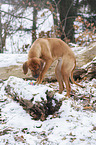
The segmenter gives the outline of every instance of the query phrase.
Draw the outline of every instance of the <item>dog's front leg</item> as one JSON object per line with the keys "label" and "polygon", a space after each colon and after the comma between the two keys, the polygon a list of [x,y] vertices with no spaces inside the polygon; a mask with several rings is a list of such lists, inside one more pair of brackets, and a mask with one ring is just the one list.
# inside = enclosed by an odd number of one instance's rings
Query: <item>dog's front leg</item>
{"label": "dog's front leg", "polygon": [[45,64],[45,65],[42,71],[37,80],[38,85],[39,84],[43,82],[42,81],[44,77],[44,76],[51,65],[53,61],[52,60],[48,60]]}

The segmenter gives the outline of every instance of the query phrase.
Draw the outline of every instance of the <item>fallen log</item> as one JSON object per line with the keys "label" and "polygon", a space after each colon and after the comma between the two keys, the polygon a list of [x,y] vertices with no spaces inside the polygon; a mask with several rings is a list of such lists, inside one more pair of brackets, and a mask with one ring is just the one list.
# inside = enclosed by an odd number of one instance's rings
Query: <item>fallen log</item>
{"label": "fallen log", "polygon": [[86,67],[87,71],[86,73],[81,75],[81,79],[82,78],[86,77],[89,81],[90,80],[94,78],[96,79],[96,62],[92,61],[94,62],[91,63]]}
{"label": "fallen log", "polygon": [[32,99],[30,100],[25,99],[21,98],[17,95],[17,93],[11,91],[11,89],[10,85],[7,85],[5,88],[7,94],[11,96],[13,100],[18,102],[23,108],[25,110],[27,110],[25,111],[31,115],[34,120],[39,120],[39,118],[42,122],[43,121],[49,116],[47,115],[52,115],[57,111],[59,110],[63,100],[59,100],[59,101],[56,99],[53,91],[46,91],[46,100],[43,100],[45,99],[41,97],[42,101],[35,102],[35,104],[33,104],[33,100]]}
{"label": "fallen log", "polygon": [[74,80],[80,79],[78,80],[82,79],[82,74],[84,76],[87,72],[87,70],[82,68],[76,68],[73,74]]}
{"label": "fallen log", "polygon": [[85,78],[85,77],[89,80],[94,79],[92,78],[96,78],[96,60],[94,59],[89,65],[84,68],[76,68],[74,72],[73,76],[75,80],[80,79],[78,80]]}

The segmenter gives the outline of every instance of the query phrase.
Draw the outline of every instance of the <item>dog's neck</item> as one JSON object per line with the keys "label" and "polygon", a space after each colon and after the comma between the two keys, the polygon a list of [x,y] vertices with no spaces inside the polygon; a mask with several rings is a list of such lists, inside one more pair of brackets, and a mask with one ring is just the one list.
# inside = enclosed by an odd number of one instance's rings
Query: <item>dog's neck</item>
{"label": "dog's neck", "polygon": [[28,59],[33,58],[35,57],[40,58],[40,56],[37,52],[33,52],[30,54],[29,52]]}

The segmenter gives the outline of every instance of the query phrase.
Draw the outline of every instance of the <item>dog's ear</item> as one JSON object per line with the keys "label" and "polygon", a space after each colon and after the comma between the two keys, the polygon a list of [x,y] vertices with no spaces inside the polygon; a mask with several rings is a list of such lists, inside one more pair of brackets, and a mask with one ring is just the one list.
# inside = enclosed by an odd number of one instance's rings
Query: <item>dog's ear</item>
{"label": "dog's ear", "polygon": [[42,70],[44,64],[44,60],[40,59],[40,70]]}
{"label": "dog's ear", "polygon": [[27,74],[28,70],[28,62],[26,61],[23,65],[23,70],[24,74]]}

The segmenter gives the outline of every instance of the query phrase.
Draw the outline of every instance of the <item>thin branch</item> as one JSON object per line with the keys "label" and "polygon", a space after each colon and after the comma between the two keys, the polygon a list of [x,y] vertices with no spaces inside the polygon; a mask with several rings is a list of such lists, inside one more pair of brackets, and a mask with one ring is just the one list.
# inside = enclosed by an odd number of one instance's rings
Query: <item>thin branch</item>
{"label": "thin branch", "polygon": [[50,13],[47,18],[43,20],[44,21],[37,25],[39,26],[36,28],[40,28],[38,27],[43,24],[49,17],[50,16],[52,15]]}
{"label": "thin branch", "polygon": [[12,16],[17,18],[21,18],[32,21],[34,20],[28,18],[16,15],[12,14],[8,12],[6,12],[2,10],[0,10],[0,12],[4,12],[4,13]]}
{"label": "thin branch", "polygon": [[64,28],[63,32],[65,30],[67,19],[68,14],[73,4],[73,2],[72,2],[67,12],[65,18]]}
{"label": "thin branch", "polygon": [[69,36],[70,32],[74,29],[73,27],[68,31],[67,36]]}
{"label": "thin branch", "polygon": [[62,20],[61,24],[66,20],[73,18],[76,18],[78,16],[69,16],[71,17],[67,17]]}
{"label": "thin branch", "polygon": [[[58,6],[61,1],[62,0],[57,1],[59,2],[57,4],[55,0],[54,1],[56,8],[57,14],[59,14],[59,11]],[[58,25],[59,27],[60,21],[60,20],[59,18]]]}

